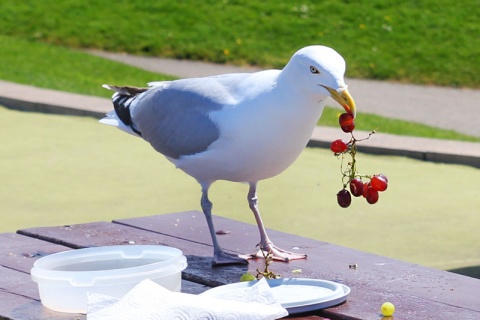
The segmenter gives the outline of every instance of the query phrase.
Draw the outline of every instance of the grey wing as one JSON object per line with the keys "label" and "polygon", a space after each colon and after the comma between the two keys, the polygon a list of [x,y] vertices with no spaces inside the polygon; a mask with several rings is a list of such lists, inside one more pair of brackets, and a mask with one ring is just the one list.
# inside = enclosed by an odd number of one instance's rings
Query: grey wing
{"label": "grey wing", "polygon": [[224,106],[212,98],[182,87],[173,85],[165,87],[155,87],[142,94],[139,98],[132,112],[133,121],[135,126],[141,133],[143,138],[149,142],[155,150],[169,157],[176,159],[183,155],[189,155],[205,151],[211,144],[219,138],[219,129],[211,120],[208,115],[212,111],[219,110]]}

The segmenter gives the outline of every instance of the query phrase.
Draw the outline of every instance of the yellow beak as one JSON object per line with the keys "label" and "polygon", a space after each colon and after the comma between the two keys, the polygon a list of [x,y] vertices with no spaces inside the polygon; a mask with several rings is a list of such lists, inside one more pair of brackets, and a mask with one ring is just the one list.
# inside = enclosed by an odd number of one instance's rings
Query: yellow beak
{"label": "yellow beak", "polygon": [[354,118],[356,115],[356,108],[355,103],[353,99],[347,89],[342,90],[340,93],[333,89],[328,87],[325,87],[329,92],[332,98],[336,101],[344,108],[346,112],[352,114]]}

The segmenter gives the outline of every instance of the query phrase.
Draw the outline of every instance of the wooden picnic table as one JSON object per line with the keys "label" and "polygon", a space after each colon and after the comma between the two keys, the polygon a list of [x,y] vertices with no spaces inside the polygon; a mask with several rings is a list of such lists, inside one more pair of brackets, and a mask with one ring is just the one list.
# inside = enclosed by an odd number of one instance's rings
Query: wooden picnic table
{"label": "wooden picnic table", "polygon": [[[85,315],[54,312],[41,306],[36,283],[31,280],[30,273],[34,261],[45,255],[66,250],[95,246],[120,245],[144,245],[159,244],[179,248],[187,258],[188,266],[182,274],[182,291],[197,294],[216,286],[237,282],[242,274],[265,268],[263,259],[252,260],[247,266],[211,267],[212,246],[207,226],[202,213],[197,211],[185,212],[128,219],[63,226],[31,228],[12,233],[0,234],[0,319],[85,319]],[[383,302],[390,301],[397,307],[394,317],[383,319],[471,319],[480,320],[480,280],[429,268],[306,238],[270,230],[270,236],[280,247],[297,249],[308,254],[308,259],[288,263],[276,262],[271,265],[271,270],[285,277],[302,277],[329,280],[345,284],[352,290],[345,303],[326,309],[290,317],[294,319],[382,319],[379,309]],[[230,231],[218,236],[222,247],[231,252],[252,253],[256,250],[255,245],[258,240],[257,226],[215,216],[214,220],[217,230]]]}

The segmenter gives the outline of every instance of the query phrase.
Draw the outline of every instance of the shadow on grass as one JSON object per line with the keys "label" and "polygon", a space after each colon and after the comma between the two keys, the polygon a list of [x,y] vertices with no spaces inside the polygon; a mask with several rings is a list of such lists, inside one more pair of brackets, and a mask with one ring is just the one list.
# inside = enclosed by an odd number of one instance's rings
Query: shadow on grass
{"label": "shadow on grass", "polygon": [[468,267],[453,269],[447,271],[451,272],[467,276],[475,278],[480,279],[480,266],[470,266],[472,267]]}

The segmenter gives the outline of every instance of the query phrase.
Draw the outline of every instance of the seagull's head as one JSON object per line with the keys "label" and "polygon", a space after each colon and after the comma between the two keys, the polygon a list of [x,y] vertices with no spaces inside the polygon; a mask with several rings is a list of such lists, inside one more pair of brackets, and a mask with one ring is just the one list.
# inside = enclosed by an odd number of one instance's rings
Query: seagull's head
{"label": "seagull's head", "polygon": [[317,45],[305,47],[301,49],[294,54],[287,65],[281,73],[287,73],[288,78],[294,76],[292,80],[304,90],[318,96],[330,96],[342,106],[346,112],[352,114],[355,118],[356,112],[355,103],[347,89],[347,86],[344,81],[345,65],[345,61],[341,55],[331,48],[324,46]]}

